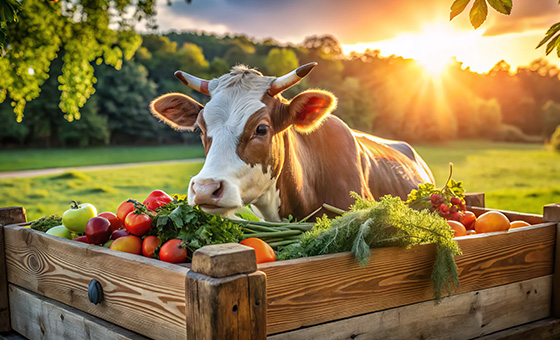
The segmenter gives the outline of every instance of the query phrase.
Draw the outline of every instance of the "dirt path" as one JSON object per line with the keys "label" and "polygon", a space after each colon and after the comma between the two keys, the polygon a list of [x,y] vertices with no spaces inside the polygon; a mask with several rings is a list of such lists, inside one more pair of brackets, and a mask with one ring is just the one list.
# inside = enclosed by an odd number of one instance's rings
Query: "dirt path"
{"label": "dirt path", "polygon": [[111,164],[105,165],[83,166],[59,168],[43,169],[30,170],[12,171],[0,172],[0,179],[24,177],[32,177],[46,175],[60,174],[72,170],[87,171],[91,171],[107,169],[131,167],[137,166],[148,165],[168,164],[175,163],[194,163],[203,162],[204,158],[196,158],[194,159],[178,160],[160,161],[133,163]]}

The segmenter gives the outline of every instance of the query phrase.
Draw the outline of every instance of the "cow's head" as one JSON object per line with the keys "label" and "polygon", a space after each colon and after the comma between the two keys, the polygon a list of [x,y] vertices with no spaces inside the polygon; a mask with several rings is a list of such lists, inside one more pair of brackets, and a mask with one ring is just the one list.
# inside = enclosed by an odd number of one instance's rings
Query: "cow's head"
{"label": "cow's head", "polygon": [[336,100],[330,93],[322,91],[307,91],[298,95],[289,102],[283,99],[280,93],[298,82],[312,70],[316,63],[309,63],[279,78],[264,76],[255,70],[240,66],[234,67],[231,72],[208,82],[180,71],[174,74],[188,86],[211,97],[205,107],[184,94],[174,93],[164,95],[154,100],[150,106],[152,113],[169,125],[179,130],[199,130],[206,153],[206,161],[201,171],[191,179],[188,190],[188,200],[190,205],[198,205],[208,213],[225,214],[249,204],[255,205],[267,219],[278,219],[279,195],[275,184],[284,162],[285,130],[290,129],[303,134],[313,131],[336,105]]}

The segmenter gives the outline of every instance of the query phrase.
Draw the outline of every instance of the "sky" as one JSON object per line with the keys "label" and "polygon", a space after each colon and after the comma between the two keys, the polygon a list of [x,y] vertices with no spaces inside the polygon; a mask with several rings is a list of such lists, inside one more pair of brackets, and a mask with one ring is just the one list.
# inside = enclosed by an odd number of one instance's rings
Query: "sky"
{"label": "sky", "polygon": [[[307,36],[328,34],[334,36],[342,46],[345,53],[353,51],[363,52],[366,48],[380,50],[382,56],[396,55],[425,61],[427,66],[444,63],[452,56],[475,72],[486,72],[502,59],[509,63],[514,71],[519,66],[525,66],[535,59],[545,57],[545,48],[534,49],[549,27],[560,20],[560,7],[557,0],[514,0],[511,15],[502,15],[489,7],[487,20],[476,31],[469,22],[468,13],[474,0],[467,7],[459,16],[450,21],[449,16],[452,0],[230,0],[193,0],[189,5],[183,0],[171,0],[171,6],[167,6],[167,1],[161,0],[157,2],[157,16],[158,32],[194,30],[221,35],[228,33],[242,34],[258,40],[271,38],[281,43],[292,44],[302,43]],[[560,60],[554,52],[545,59],[560,66]]]}

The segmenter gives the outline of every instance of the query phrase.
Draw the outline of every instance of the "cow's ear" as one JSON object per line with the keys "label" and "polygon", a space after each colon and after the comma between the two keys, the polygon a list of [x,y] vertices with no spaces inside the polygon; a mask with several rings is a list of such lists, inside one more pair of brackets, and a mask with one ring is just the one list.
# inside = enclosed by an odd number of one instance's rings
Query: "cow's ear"
{"label": "cow's ear", "polygon": [[289,111],[292,118],[292,123],[297,131],[301,133],[310,133],[321,125],[322,121],[327,117],[329,113],[335,109],[337,102],[336,97],[327,91],[317,90],[311,90],[298,94],[289,104]]}
{"label": "cow's ear", "polygon": [[195,100],[186,95],[178,93],[171,93],[169,94],[163,95],[153,100],[150,105],[150,109],[153,115],[161,120],[176,130],[185,130],[192,131],[198,115],[203,106]]}

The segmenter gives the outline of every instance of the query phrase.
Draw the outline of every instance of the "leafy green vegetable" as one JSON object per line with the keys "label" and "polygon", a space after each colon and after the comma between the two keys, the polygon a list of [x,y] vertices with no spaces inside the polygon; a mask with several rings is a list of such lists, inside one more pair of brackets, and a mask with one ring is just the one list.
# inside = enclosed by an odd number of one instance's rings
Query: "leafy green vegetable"
{"label": "leafy green vegetable", "polygon": [[33,222],[30,226],[33,229],[45,232],[52,227],[62,225],[62,217],[56,214],[54,215],[45,216]]}
{"label": "leafy green vegetable", "polygon": [[420,211],[409,208],[400,198],[384,196],[377,202],[361,198],[357,194],[352,193],[356,201],[349,211],[332,220],[325,217],[319,220],[313,229],[302,236],[300,242],[287,246],[280,251],[277,259],[282,260],[347,251],[351,251],[360,265],[365,265],[369,262],[370,248],[393,246],[407,248],[420,244],[435,243],[437,248],[432,277],[435,298],[438,302],[445,286],[450,294],[452,289],[459,284],[457,269],[454,260],[455,255],[461,254],[459,247],[453,239],[453,232],[445,220],[436,214],[425,210]]}
{"label": "leafy green vegetable", "polygon": [[177,238],[186,242],[188,249],[191,253],[205,245],[236,242],[240,241],[242,237],[242,231],[241,226],[220,216],[205,213],[198,207],[193,207],[189,206],[185,198],[176,198],[172,201],[157,209],[157,213],[152,222],[152,233],[157,236],[162,244],[171,239]]}

